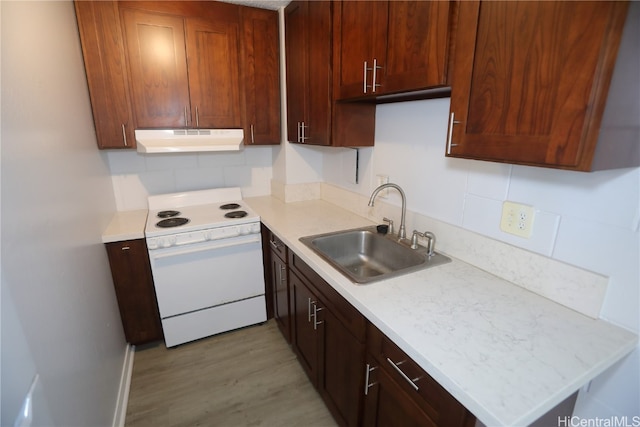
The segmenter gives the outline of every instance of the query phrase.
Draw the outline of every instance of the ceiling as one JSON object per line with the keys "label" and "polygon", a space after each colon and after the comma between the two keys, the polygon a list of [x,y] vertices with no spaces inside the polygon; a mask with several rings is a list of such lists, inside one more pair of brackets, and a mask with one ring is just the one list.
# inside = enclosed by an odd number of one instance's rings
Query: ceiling
{"label": "ceiling", "polygon": [[220,0],[228,3],[232,3],[259,8],[276,10],[289,4],[291,0]]}

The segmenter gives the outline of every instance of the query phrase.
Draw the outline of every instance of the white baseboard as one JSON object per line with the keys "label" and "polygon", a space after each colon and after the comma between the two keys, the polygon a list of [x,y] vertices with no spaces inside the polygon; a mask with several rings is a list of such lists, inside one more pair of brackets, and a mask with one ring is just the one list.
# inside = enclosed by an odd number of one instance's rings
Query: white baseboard
{"label": "white baseboard", "polygon": [[135,346],[128,344],[126,348],[118,395],[113,421],[113,427],[124,427],[127,409],[133,367],[135,351]]}

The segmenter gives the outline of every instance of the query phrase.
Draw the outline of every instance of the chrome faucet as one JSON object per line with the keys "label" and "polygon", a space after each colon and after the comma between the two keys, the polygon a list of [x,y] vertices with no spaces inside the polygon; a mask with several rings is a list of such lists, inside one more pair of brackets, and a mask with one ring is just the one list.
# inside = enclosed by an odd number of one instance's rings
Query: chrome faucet
{"label": "chrome faucet", "polygon": [[398,239],[406,239],[405,219],[406,215],[406,197],[404,192],[401,187],[396,184],[392,183],[386,183],[377,187],[373,192],[368,203],[368,206],[373,207],[374,205],[374,200],[378,193],[382,190],[389,187],[394,188],[399,191],[402,199],[402,209],[401,220],[399,229],[398,234]]}

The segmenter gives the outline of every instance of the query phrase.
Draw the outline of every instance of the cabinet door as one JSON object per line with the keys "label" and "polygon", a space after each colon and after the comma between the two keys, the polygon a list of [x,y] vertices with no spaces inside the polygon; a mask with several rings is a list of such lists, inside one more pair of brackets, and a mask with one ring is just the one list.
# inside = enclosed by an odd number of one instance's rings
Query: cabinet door
{"label": "cabinet door", "polygon": [[309,289],[295,273],[291,272],[289,276],[291,295],[293,330],[293,347],[303,368],[309,377],[312,383],[317,387],[318,381],[318,354],[319,348],[317,334],[317,327],[314,327],[314,319],[312,318],[313,304],[317,302],[317,298],[313,292]]}
{"label": "cabinet door", "polygon": [[303,1],[292,1],[285,9],[285,37],[287,100],[287,140],[291,142],[299,142],[301,135],[300,124],[307,120],[306,99],[308,95],[307,86],[308,65],[307,58],[308,53],[307,27],[309,2]]}
{"label": "cabinet door", "polygon": [[143,239],[139,239],[106,244],[116,295],[126,339],[130,343],[135,345],[163,339],[163,335],[146,244]]}
{"label": "cabinet door", "polygon": [[291,342],[290,310],[289,305],[289,288],[288,281],[287,266],[285,262],[277,256],[275,252],[271,250],[271,269],[274,298],[274,316],[282,333],[288,342]]}
{"label": "cabinet door", "polygon": [[242,74],[244,85],[244,119],[245,143],[253,145],[280,144],[281,126],[279,55],[278,12],[262,9],[243,7],[242,12],[243,60]]}
{"label": "cabinet door", "polygon": [[215,22],[193,19],[186,19],[186,45],[188,68],[189,93],[191,102],[191,116],[190,127],[211,128],[242,128],[240,109],[239,42],[239,29],[237,24],[225,21]]}
{"label": "cabinet door", "polygon": [[380,71],[380,93],[391,93],[415,90],[446,85],[446,77],[449,41],[449,18],[453,3],[448,1],[439,1],[390,1],[386,49],[386,61]]}
{"label": "cabinet door", "polygon": [[191,124],[187,122],[189,115],[189,95],[183,19],[179,17],[123,8],[122,13],[125,32],[125,44],[127,48],[134,115],[138,128],[184,127]]}
{"label": "cabinet door", "polygon": [[332,110],[331,81],[331,1],[294,1],[285,8],[285,28],[287,79],[287,93],[288,141],[314,145],[331,145],[331,116]]}
{"label": "cabinet door", "polygon": [[334,17],[334,66],[337,71],[334,75],[334,95],[336,99],[357,97],[375,93],[378,89],[379,80],[382,75],[381,68],[375,69],[376,84],[373,83],[374,73],[374,62],[377,67],[384,67],[386,62],[386,43],[388,8],[388,1],[341,1],[335,4]]}
{"label": "cabinet door", "polygon": [[363,369],[365,348],[364,344],[357,340],[337,318],[329,308],[322,306],[323,310],[318,312],[318,322],[322,322],[321,347],[320,352],[321,362],[321,371],[319,385],[320,392],[325,402],[340,425],[355,426],[359,424],[359,419],[363,379]]}
{"label": "cabinet door", "polygon": [[86,1],[76,1],[75,5],[92,108],[97,140],[99,148],[135,148],[135,141],[133,117],[131,110],[123,41],[117,2],[111,1],[90,2]]}
{"label": "cabinet door", "polygon": [[386,373],[384,369],[377,365],[374,359],[370,357],[365,368],[369,371],[368,380],[364,402],[363,419],[362,426],[391,426],[414,427],[438,427],[408,393]]}
{"label": "cabinet door", "polygon": [[606,1],[570,2],[523,1],[515,2],[479,2],[463,1],[460,6],[452,82],[451,112],[449,127],[448,155],[460,157],[588,171],[592,159],[628,3]]}

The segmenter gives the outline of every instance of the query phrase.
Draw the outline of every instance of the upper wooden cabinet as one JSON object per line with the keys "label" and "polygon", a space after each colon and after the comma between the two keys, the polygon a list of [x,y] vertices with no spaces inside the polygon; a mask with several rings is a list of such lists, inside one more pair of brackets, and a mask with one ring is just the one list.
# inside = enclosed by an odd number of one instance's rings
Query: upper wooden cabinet
{"label": "upper wooden cabinet", "polygon": [[[465,1],[460,3],[457,25],[458,30],[453,68],[447,155],[451,156],[584,171],[591,170],[602,116],[628,6],[626,2],[604,1],[571,2],[521,1],[515,2]],[[611,143],[606,150],[598,150],[613,158],[617,155],[616,141],[600,141],[601,145]]]}
{"label": "upper wooden cabinet", "polygon": [[450,19],[458,3],[445,1],[341,1],[334,4],[334,96],[338,99],[370,97],[446,86],[450,31]]}
{"label": "upper wooden cabinet", "polygon": [[138,128],[194,127],[241,127],[239,73],[239,29],[237,23],[179,16],[134,9],[123,8],[122,12],[133,102],[133,108]]}
{"label": "upper wooden cabinet", "polygon": [[245,128],[245,144],[278,144],[280,140],[280,100],[278,23],[277,12],[212,1],[124,1],[76,1],[75,6],[99,148],[135,148],[135,128]]}
{"label": "upper wooden cabinet", "polygon": [[287,86],[287,132],[289,141],[318,145],[331,145],[331,1],[293,1],[285,9],[286,68]]}
{"label": "upper wooden cabinet", "polygon": [[242,55],[241,61],[242,79],[244,86],[244,120],[245,144],[256,145],[279,144],[281,137],[280,78],[280,59],[278,21],[278,12],[270,10],[244,7],[241,11]]}
{"label": "upper wooden cabinet", "polygon": [[130,98],[122,35],[120,28],[120,22],[117,1],[76,1],[75,6],[85,65],[98,146],[102,148],[135,148],[134,122],[130,104]]}
{"label": "upper wooden cabinet", "polygon": [[287,137],[290,142],[329,146],[372,146],[374,142],[375,114],[375,104],[344,104],[335,102],[332,92],[332,10],[335,2],[325,1],[292,1],[285,10],[286,79],[287,83]]}

